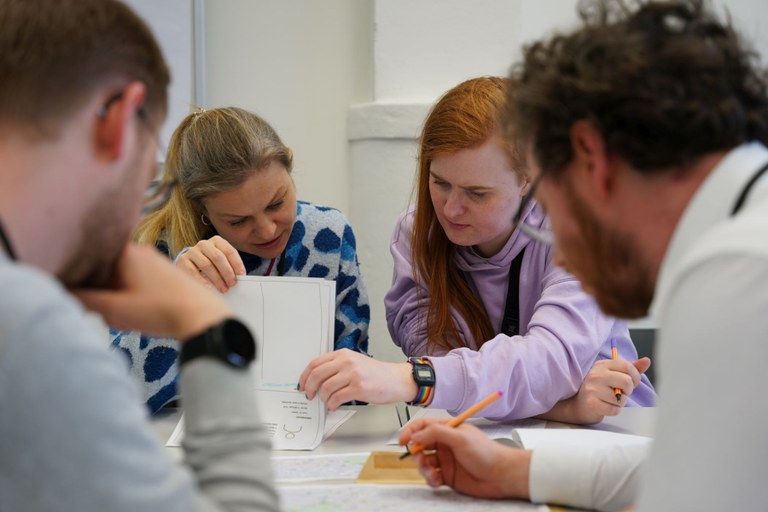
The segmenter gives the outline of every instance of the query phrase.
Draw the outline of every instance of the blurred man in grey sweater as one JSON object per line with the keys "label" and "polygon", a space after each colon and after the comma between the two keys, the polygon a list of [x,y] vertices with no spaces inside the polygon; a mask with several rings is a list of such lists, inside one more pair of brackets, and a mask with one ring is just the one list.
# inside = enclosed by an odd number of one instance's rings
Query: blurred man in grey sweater
{"label": "blurred man in grey sweater", "polygon": [[[126,243],[140,214],[160,205],[174,186],[169,182],[147,188],[154,175],[158,132],[166,113],[168,70],[154,38],[144,23],[124,5],[112,0],[0,0],[0,290],[0,506],[0,510],[121,511],[276,510],[278,506],[268,460],[270,446],[257,411],[247,368],[254,355],[254,341],[247,329],[235,319],[225,302],[184,275],[155,250]],[[148,424],[145,407],[120,355],[109,350],[101,334],[85,318],[87,308],[101,313],[110,325],[173,336],[183,341],[181,389],[186,413],[185,466],[172,463]]]}

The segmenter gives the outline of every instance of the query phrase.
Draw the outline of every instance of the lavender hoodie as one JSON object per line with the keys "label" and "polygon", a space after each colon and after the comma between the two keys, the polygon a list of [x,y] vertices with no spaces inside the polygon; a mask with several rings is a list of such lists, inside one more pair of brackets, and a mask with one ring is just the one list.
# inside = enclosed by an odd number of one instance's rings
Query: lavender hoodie
{"label": "lavender hoodie", "polygon": [[[415,282],[411,254],[411,241],[414,213],[410,210],[401,215],[393,234],[390,247],[394,262],[393,283],[384,300],[388,327],[393,340],[407,356],[428,356],[435,370],[436,382],[431,407],[445,409],[454,414],[466,409],[496,390],[504,391],[503,397],[482,411],[482,416],[499,421],[530,417],[547,412],[559,401],[575,394],[596,360],[611,358],[610,338],[615,338],[620,358],[632,361],[638,357],[629,335],[626,322],[603,315],[592,298],[583,292],[577,279],[553,264],[551,248],[535,242],[516,229],[499,253],[489,258],[479,257],[470,247],[458,247],[455,264],[464,272],[470,286],[483,303],[492,325],[499,331],[508,287],[509,267],[513,259],[525,248],[521,269],[519,293],[521,335],[511,337],[499,334],[479,348],[476,340],[472,339],[465,321],[454,310],[452,315],[467,348],[427,350],[425,315],[427,310],[428,290]],[[655,404],[655,391],[646,376],[629,398],[627,405],[650,406]],[[545,223],[545,215],[533,201],[525,217],[529,224],[540,226]]]}

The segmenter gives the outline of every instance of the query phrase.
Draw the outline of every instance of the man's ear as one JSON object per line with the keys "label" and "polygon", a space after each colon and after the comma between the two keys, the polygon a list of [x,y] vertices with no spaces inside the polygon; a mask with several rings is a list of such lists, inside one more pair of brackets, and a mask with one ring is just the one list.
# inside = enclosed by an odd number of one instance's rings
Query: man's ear
{"label": "man's ear", "polygon": [[132,133],[128,128],[138,121],[138,112],[144,101],[146,94],[146,86],[140,82],[130,82],[119,95],[110,99],[105,99],[104,107],[97,120],[95,141],[100,154],[110,161],[117,160],[122,156],[127,136]]}
{"label": "man's ear", "polygon": [[590,121],[580,120],[573,124],[570,131],[570,138],[575,162],[577,163],[576,170],[579,175],[576,179],[580,182],[589,184],[591,191],[587,191],[600,199],[604,199],[610,194],[613,184],[613,174],[605,149],[605,142],[602,134]]}
{"label": "man's ear", "polygon": [[527,172],[518,172],[517,175],[517,183],[520,188],[520,192],[519,194],[521,198],[527,193],[531,183],[531,179]]}

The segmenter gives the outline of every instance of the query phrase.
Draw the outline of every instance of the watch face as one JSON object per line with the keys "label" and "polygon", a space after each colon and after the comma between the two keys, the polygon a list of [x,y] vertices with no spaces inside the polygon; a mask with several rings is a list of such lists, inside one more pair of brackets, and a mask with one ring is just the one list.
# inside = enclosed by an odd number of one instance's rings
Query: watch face
{"label": "watch face", "polygon": [[435,377],[434,370],[431,365],[425,364],[415,363],[413,369],[413,377],[416,382],[418,386],[435,386]]}
{"label": "watch face", "polygon": [[421,380],[427,380],[431,378],[431,373],[428,369],[421,367],[416,370],[418,379]]}
{"label": "watch face", "polygon": [[234,366],[239,367],[246,366],[255,359],[255,342],[253,337],[247,327],[239,321],[230,319],[226,321],[223,327],[223,342],[227,350],[224,356],[228,362]]}

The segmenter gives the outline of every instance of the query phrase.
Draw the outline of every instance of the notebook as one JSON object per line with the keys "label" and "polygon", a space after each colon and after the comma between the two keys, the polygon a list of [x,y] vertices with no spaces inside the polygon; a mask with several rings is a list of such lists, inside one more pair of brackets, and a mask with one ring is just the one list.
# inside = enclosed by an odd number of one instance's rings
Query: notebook
{"label": "notebook", "polygon": [[[505,444],[520,448],[533,449],[538,445],[544,443],[565,443],[576,446],[599,447],[610,445],[622,445],[643,444],[651,442],[650,437],[618,432],[597,428],[574,426],[538,419],[526,419],[507,422],[495,422],[480,418],[472,418],[467,423],[472,424],[482,430],[490,437]],[[411,417],[411,421],[418,418],[452,418],[445,410],[420,409]],[[398,433],[389,440],[388,444],[397,444]]]}

